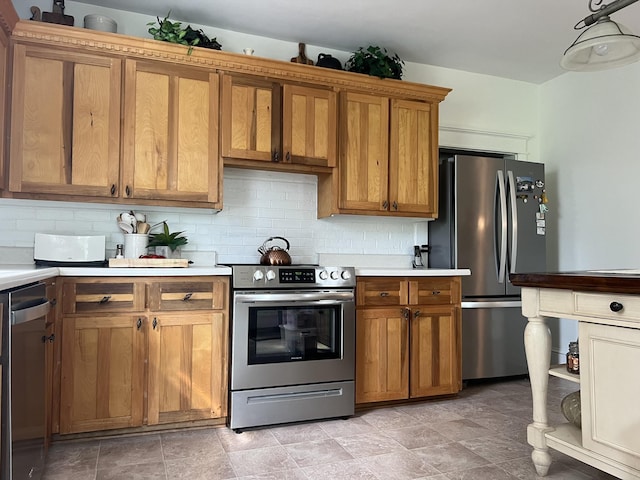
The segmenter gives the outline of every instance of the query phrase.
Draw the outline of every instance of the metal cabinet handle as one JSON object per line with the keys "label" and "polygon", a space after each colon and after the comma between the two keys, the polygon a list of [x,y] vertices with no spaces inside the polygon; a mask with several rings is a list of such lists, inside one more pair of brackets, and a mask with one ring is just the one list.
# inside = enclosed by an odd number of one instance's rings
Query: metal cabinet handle
{"label": "metal cabinet handle", "polygon": [[127,185],[125,188],[125,190],[126,196],[130,196],[131,194],[131,190],[129,186]]}
{"label": "metal cabinet handle", "polygon": [[276,163],[278,163],[280,160],[280,156],[278,151],[274,151],[272,157],[272,161]]}
{"label": "metal cabinet handle", "polygon": [[383,202],[382,206],[384,210],[387,210],[389,206],[389,204],[387,200],[383,201]]}
{"label": "metal cabinet handle", "polygon": [[51,306],[56,306],[57,304],[57,299],[53,298],[55,299],[51,299],[50,302]]}
{"label": "metal cabinet handle", "polygon": [[396,212],[398,209],[398,204],[395,200],[392,205],[393,208]]}
{"label": "metal cabinet handle", "polygon": [[105,304],[109,302],[111,298],[111,296],[109,295],[107,296],[105,296],[97,303],[101,304]]}
{"label": "metal cabinet handle", "polygon": [[408,308],[405,307],[401,309],[402,314],[404,319],[408,320],[410,318],[410,314],[411,312],[409,308]]}
{"label": "metal cabinet handle", "polygon": [[111,195],[115,195],[116,191],[116,185],[114,184],[112,184],[110,191]]}
{"label": "metal cabinet handle", "polygon": [[614,301],[610,303],[610,310],[614,312],[620,312],[624,308],[623,304]]}
{"label": "metal cabinet handle", "polygon": [[154,317],[152,324],[153,329],[155,330],[158,324],[157,318]]}
{"label": "metal cabinet handle", "polygon": [[380,292],[379,296],[381,297],[385,297],[389,296],[389,293],[387,292]]}
{"label": "metal cabinet handle", "polygon": [[441,291],[435,290],[433,290],[432,293],[432,295],[440,295],[441,293]]}
{"label": "metal cabinet handle", "polygon": [[414,318],[417,318],[421,316],[421,312],[418,310],[414,312]]}
{"label": "metal cabinet handle", "polygon": [[193,294],[193,293],[190,292],[190,293],[185,294],[184,299],[183,297],[183,301],[189,301],[191,298]]}
{"label": "metal cabinet handle", "polygon": [[139,317],[136,323],[137,329],[140,330],[142,325],[142,319],[140,318]]}
{"label": "metal cabinet handle", "polygon": [[55,334],[51,334],[47,339],[50,343],[53,343],[55,340]]}
{"label": "metal cabinet handle", "polygon": [[291,158],[291,156],[290,152],[287,152],[285,157],[287,162],[290,162]]}

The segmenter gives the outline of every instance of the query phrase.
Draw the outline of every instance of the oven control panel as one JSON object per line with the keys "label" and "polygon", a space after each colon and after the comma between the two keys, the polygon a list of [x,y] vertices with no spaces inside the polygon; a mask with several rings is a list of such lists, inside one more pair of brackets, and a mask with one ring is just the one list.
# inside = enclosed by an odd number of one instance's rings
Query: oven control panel
{"label": "oven control panel", "polygon": [[293,266],[238,265],[232,266],[233,288],[238,289],[271,288],[279,288],[283,289],[291,288],[336,287],[347,288],[355,286],[355,271],[353,267]]}

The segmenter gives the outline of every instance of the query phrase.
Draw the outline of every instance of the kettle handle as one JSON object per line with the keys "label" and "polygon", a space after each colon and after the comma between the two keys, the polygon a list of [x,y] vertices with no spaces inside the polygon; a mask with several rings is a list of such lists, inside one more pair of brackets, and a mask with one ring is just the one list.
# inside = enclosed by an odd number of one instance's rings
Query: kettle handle
{"label": "kettle handle", "polygon": [[284,249],[288,251],[290,247],[290,245],[287,239],[283,237],[276,236],[268,238],[265,242],[264,242],[262,247],[265,249],[266,249],[266,244],[271,241],[278,239],[283,240],[286,244],[286,248]]}

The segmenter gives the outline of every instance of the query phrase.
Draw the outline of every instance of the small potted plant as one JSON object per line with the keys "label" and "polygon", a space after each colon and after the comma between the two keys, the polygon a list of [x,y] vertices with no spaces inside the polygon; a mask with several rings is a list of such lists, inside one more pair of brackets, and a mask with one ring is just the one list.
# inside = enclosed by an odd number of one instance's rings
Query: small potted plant
{"label": "small potted plant", "polygon": [[188,244],[188,239],[181,235],[185,232],[170,232],[167,222],[164,221],[157,225],[162,225],[162,231],[159,233],[150,233],[148,247],[155,247],[155,251],[157,255],[161,255],[167,258],[179,258],[179,247]]}
{"label": "small potted plant", "polygon": [[201,30],[193,30],[190,25],[183,29],[181,22],[172,22],[168,19],[170,11],[165,18],[161,20],[157,16],[157,21],[158,25],[154,22],[147,23],[148,31],[155,40],[165,41],[189,46],[188,54],[191,54],[193,46],[197,46],[210,49],[221,50],[221,45],[215,38],[211,39]]}
{"label": "small potted plant", "polygon": [[347,71],[366,74],[383,78],[391,78],[400,80],[402,76],[404,62],[399,58],[397,54],[390,55],[387,50],[376,46],[370,46],[365,49],[361,47],[347,60],[345,67]]}

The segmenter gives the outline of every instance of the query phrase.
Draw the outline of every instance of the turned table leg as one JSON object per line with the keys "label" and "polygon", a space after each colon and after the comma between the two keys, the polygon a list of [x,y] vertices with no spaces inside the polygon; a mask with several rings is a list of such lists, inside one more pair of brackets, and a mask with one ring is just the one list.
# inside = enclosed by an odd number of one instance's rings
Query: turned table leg
{"label": "turned table leg", "polygon": [[547,474],[551,463],[551,459],[546,442],[545,433],[554,429],[549,428],[546,408],[551,348],[551,335],[544,317],[538,315],[537,308],[538,290],[524,288],[522,292],[522,307],[523,313],[528,319],[528,323],[525,329],[524,340],[533,400],[533,422],[527,428],[527,441],[533,448],[532,459],[538,475],[543,477]]}

